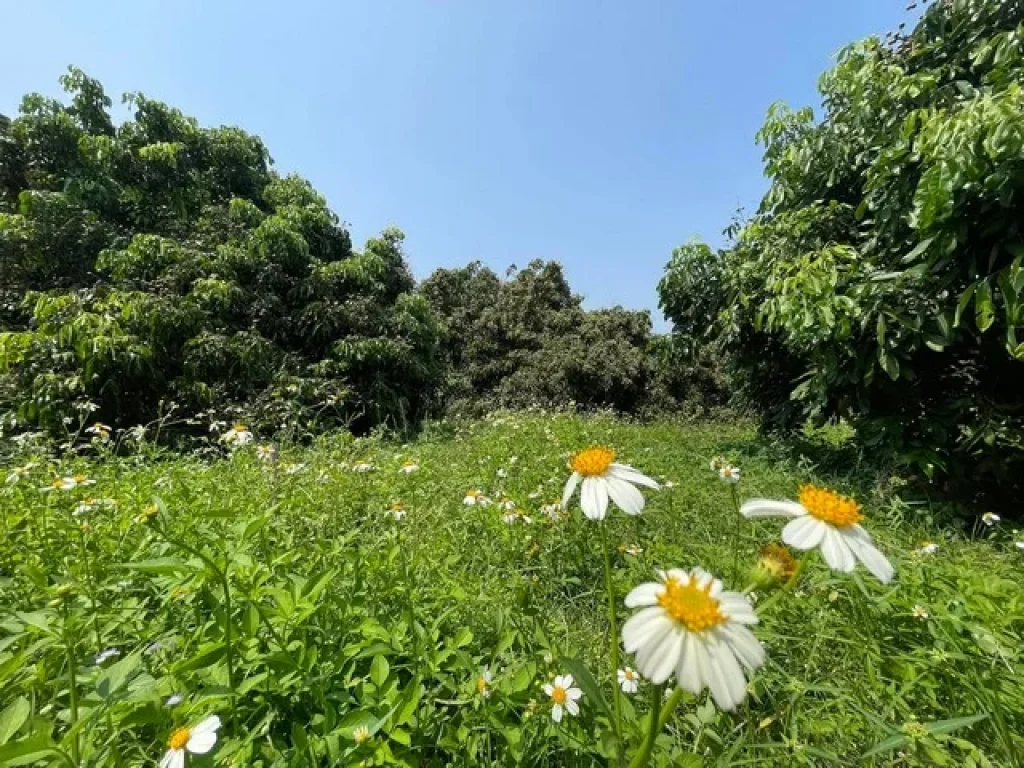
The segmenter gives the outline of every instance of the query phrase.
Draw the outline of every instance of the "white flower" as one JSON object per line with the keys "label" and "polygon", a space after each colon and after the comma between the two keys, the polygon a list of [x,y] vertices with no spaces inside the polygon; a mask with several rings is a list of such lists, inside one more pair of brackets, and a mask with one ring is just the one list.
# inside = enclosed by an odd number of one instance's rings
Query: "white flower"
{"label": "white flower", "polygon": [[56,479],[47,487],[39,489],[42,491],[49,491],[53,490],[68,491],[73,490],[80,484],[77,476],[75,477],[68,476]]}
{"label": "white flower", "polygon": [[496,472],[497,477],[502,478],[507,478],[508,474],[506,470],[502,468],[498,468]]}
{"label": "white flower", "polygon": [[935,554],[939,548],[937,544],[929,541],[924,541],[921,545],[915,552],[917,554],[923,556],[927,556]]}
{"label": "white flower", "polygon": [[364,725],[360,725],[354,729],[352,737],[356,744],[363,744],[371,738],[371,735],[368,727]]}
{"label": "white flower", "polygon": [[483,494],[479,489],[471,490],[466,491],[463,501],[463,504],[469,506],[477,505],[486,506],[491,502]]}
{"label": "white flower", "polygon": [[510,510],[516,510],[516,503],[511,499],[505,497],[498,503],[499,509]]}
{"label": "white flower", "polygon": [[986,526],[991,527],[1000,521],[1001,517],[997,514],[991,512],[987,512],[983,514],[981,520]]}
{"label": "white flower", "polygon": [[278,457],[278,451],[274,445],[259,445],[256,449],[256,456],[262,461],[274,463]]}
{"label": "white flower", "polygon": [[543,505],[540,508],[541,513],[547,516],[554,521],[558,521],[562,519],[562,508],[560,502],[557,501],[552,503]]}
{"label": "white flower", "polygon": [[632,544],[630,545],[619,545],[618,549],[621,553],[632,556],[638,556],[643,553],[643,549],[637,545]]}
{"label": "white flower", "polygon": [[176,693],[168,697],[165,701],[164,706],[167,708],[172,708],[177,706],[181,704],[184,700],[183,695]]}
{"label": "white flower", "polygon": [[179,728],[172,733],[168,743],[168,750],[164,755],[159,764],[159,768],[184,768],[186,761],[185,751],[194,754],[207,754],[215,746],[217,738],[216,733],[221,725],[220,717],[213,715],[206,718],[191,728]]}
{"label": "white flower", "polygon": [[407,512],[406,507],[400,502],[393,502],[390,507],[385,513],[389,515],[396,521],[401,521],[406,516]]}
{"label": "white flower", "polygon": [[250,443],[254,437],[252,433],[244,424],[237,424],[220,436],[220,439],[227,445],[233,447],[241,447]]}
{"label": "white flower", "polygon": [[739,482],[740,478],[740,469],[732,465],[726,464],[719,469],[719,477],[724,481],[730,484],[735,484]]}
{"label": "white flower", "polygon": [[371,471],[374,468],[372,463],[365,461],[361,461],[356,463],[352,466],[352,470],[358,473],[363,473]]}
{"label": "white flower", "polygon": [[306,465],[303,463],[286,463],[282,468],[286,475],[292,475],[297,474],[305,470]]}
{"label": "white flower", "polygon": [[929,613],[926,608],[920,605],[915,605],[912,610],[912,615],[916,618],[922,620],[927,620],[929,617]]}
{"label": "white flower", "polygon": [[663,684],[674,672],[678,685],[695,695],[708,687],[717,705],[724,710],[732,711],[745,699],[747,682],[744,671],[753,672],[763,664],[765,657],[764,649],[746,625],[756,624],[758,619],[751,605],[741,593],[723,591],[722,583],[700,568],[688,572],[678,569],[659,572],[660,581],[641,584],[628,594],[625,601],[627,606],[644,608],[626,622],[621,632],[626,652],[635,653],[638,670],[655,684]]}
{"label": "white flower", "polygon": [[1020,550],[1024,551],[1024,540],[1020,541],[1016,541],[1015,543],[1015,547]]}
{"label": "white flower", "polygon": [[644,497],[633,485],[643,485],[657,490],[658,483],[627,465],[614,463],[615,452],[605,447],[592,447],[571,456],[570,465],[573,471],[565,485],[561,502],[565,509],[582,479],[581,506],[586,517],[593,520],[603,520],[606,514],[609,498],[628,515],[641,514],[645,504]]}
{"label": "white flower", "polygon": [[484,666],[476,681],[476,687],[479,695],[485,698],[489,698],[491,694],[490,686],[493,680],[493,676],[488,666]]}
{"label": "white flower", "polygon": [[617,670],[618,683],[622,691],[627,694],[633,694],[637,692],[639,688],[639,674],[629,667]]}
{"label": "white flower", "polygon": [[94,660],[96,665],[101,665],[108,661],[121,655],[121,651],[116,648],[107,648],[96,655]]}
{"label": "white flower", "polygon": [[775,517],[793,518],[783,529],[782,537],[785,543],[797,549],[808,550],[818,547],[827,564],[833,569],[844,572],[852,572],[858,559],[881,583],[888,583],[894,575],[893,567],[873,544],[870,535],[858,524],[862,518],[859,505],[852,499],[812,485],[805,485],[800,488],[800,502],[753,499],[742,504],[741,513],[748,518]]}
{"label": "white flower", "polygon": [[32,469],[36,466],[36,462],[30,462],[22,466],[14,468],[6,478],[6,484],[15,484],[24,476],[30,473]]}
{"label": "white flower", "polygon": [[399,470],[400,473],[410,474],[419,471],[419,465],[414,461],[409,460],[403,463]]}
{"label": "white flower", "polygon": [[72,513],[75,516],[80,516],[88,513],[95,509],[97,503],[95,499],[86,499],[77,505],[74,509]]}
{"label": "white flower", "polygon": [[665,488],[669,489],[674,488],[676,484],[672,481],[670,480],[666,480],[663,484]]}
{"label": "white flower", "polygon": [[514,524],[519,522],[528,524],[532,522],[532,518],[526,514],[521,510],[513,508],[511,511],[506,511],[502,518],[506,524]]}
{"label": "white flower", "polygon": [[111,428],[104,424],[98,422],[85,429],[85,432],[93,435],[102,442],[107,442],[110,440]]}
{"label": "white flower", "polygon": [[544,693],[550,697],[552,704],[551,717],[554,722],[561,722],[564,711],[568,711],[571,716],[579,716],[579,706],[576,701],[583,696],[581,689],[572,687],[573,679],[571,675],[555,676],[553,684],[547,684],[543,687]]}

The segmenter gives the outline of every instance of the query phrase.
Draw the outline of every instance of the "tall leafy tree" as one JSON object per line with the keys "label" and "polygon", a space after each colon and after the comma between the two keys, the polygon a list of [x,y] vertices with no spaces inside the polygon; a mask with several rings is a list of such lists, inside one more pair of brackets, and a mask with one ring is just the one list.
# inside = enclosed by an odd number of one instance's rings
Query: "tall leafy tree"
{"label": "tall leafy tree", "polygon": [[73,68],[62,80],[70,103],[30,94],[0,140],[0,403],[16,419],[56,429],[87,400],[99,405],[98,420],[126,425],[154,419],[173,400],[185,414],[234,411],[274,427],[317,423],[404,424],[424,414],[441,373],[438,326],[428,304],[417,292],[402,253],[402,233],[388,229],[359,252],[323,197],[301,178],[276,174],[262,141],[236,128],[205,128],[176,109],[136,93],[126,96],[133,118],[115,126],[109,112],[111,102],[98,82]]}

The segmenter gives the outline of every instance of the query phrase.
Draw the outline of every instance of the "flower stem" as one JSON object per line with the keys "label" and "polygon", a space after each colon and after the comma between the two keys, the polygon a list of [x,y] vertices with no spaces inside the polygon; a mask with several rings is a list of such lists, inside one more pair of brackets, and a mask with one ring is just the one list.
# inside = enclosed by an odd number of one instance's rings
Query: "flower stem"
{"label": "flower stem", "polygon": [[734,583],[739,577],[739,545],[742,519],[741,509],[736,484],[734,483],[730,485],[731,496],[736,513],[736,517],[733,532],[733,562],[732,575]]}
{"label": "flower stem", "polygon": [[616,603],[612,578],[612,572],[607,532],[607,524],[604,520],[598,523],[601,533],[601,542],[603,553],[609,629],[609,653],[612,670],[611,674],[612,680],[614,715],[613,729],[615,733],[619,765],[623,764],[623,748],[621,732],[621,693],[616,682],[617,673],[619,668],[619,647],[616,614]]}
{"label": "flower stem", "polygon": [[73,764],[77,766],[80,761],[80,754],[79,733],[74,729],[79,719],[79,713],[77,683],[77,674],[75,653],[77,644],[69,627],[70,618],[69,613],[65,607],[64,612],[64,630],[66,651],[69,668],[69,689],[70,727],[74,732],[71,745],[71,756]]}
{"label": "flower stem", "polygon": [[650,717],[649,727],[643,744],[640,749],[629,763],[629,768],[641,768],[647,765],[652,753],[658,735],[662,730],[667,717],[678,702],[682,694],[682,689],[677,689],[669,699],[664,714],[661,713],[664,687],[663,685],[652,686]]}

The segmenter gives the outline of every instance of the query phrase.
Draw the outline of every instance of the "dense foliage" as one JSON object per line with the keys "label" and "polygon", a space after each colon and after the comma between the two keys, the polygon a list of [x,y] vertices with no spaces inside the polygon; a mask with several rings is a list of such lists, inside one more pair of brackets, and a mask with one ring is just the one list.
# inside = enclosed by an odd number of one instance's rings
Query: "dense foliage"
{"label": "dense foliage", "polygon": [[62,79],[71,104],[30,94],[0,141],[0,409],[6,406],[21,420],[52,428],[78,419],[86,401],[100,406],[93,418],[116,425],[142,424],[175,411],[190,418],[203,411],[240,415],[248,422],[300,429],[332,423],[402,424],[421,415],[440,373],[437,363],[438,331],[402,257],[402,233],[389,229],[358,252],[321,195],[300,177],[276,175],[262,141],[235,128],[202,128],[178,111],[137,94],[126,97],[134,117],[115,128],[102,86],[75,69]]}
{"label": "dense foliage", "polygon": [[1024,370],[1024,83],[1024,4],[1018,1],[954,0],[930,5],[912,32],[884,44],[874,39],[849,47],[820,82],[825,116],[816,122],[810,109],[773,108],[760,135],[771,186],[759,210],[721,254],[696,244],[677,251],[660,286],[663,309],[683,329],[711,324],[710,337],[728,354],[748,397],[775,425],[792,426],[807,418],[851,417],[868,445],[891,445],[928,474],[951,482],[987,478],[1012,490],[1024,477],[1024,392],[1017,382]]}
{"label": "dense foliage", "polygon": [[579,296],[573,295],[559,263],[535,261],[505,280],[477,262],[461,269],[439,269],[422,284],[422,293],[443,320],[447,331],[445,354],[450,375],[445,396],[451,405],[510,406],[561,404],[571,401],[590,406],[608,406],[627,411],[635,410],[645,399],[651,369],[647,349],[651,339],[650,314],[617,308],[585,312]]}

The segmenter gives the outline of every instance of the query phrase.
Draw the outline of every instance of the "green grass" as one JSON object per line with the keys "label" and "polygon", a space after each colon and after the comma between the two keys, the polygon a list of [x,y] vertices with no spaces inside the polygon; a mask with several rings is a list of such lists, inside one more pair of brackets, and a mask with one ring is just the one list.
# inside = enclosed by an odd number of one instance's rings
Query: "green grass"
{"label": "green grass", "polygon": [[[1020,651],[1024,611],[1024,556],[998,528],[976,538],[924,504],[901,499],[898,476],[868,470],[843,446],[811,455],[760,438],[745,423],[649,424],[535,413],[435,425],[411,445],[336,435],[309,449],[284,447],[275,472],[247,446],[228,458],[168,455],[146,447],[135,455],[45,460],[0,489],[3,535],[0,541],[0,764],[155,765],[173,728],[216,712],[224,721],[216,751],[194,765],[603,765],[613,753],[596,691],[587,690],[580,718],[553,725],[541,686],[572,663],[586,668],[611,702],[603,569],[598,530],[574,505],[567,519],[553,522],[538,509],[561,495],[568,452],[596,442],[614,446],[621,460],[675,486],[646,493],[648,508],[638,519],[611,510],[607,524],[611,543],[643,547],[640,556],[613,553],[614,585],[619,605],[626,592],[661,567],[704,566],[740,590],[760,545],[779,539],[781,521],[740,521],[726,486],[708,468],[710,458],[721,453],[743,468],[740,496],[794,497],[801,482],[814,481],[856,496],[867,512],[866,526],[898,570],[894,582],[883,587],[860,567],[853,575],[833,574],[814,558],[796,589],[768,608],[755,632],[768,649],[768,663],[752,678],[747,701],[736,714],[719,713],[706,698],[686,696],[655,747],[656,765],[1014,765],[1024,747],[1024,668]],[[505,525],[497,508],[462,505],[466,489],[514,500],[533,522]],[[624,704],[624,734],[633,752],[642,738],[650,685]],[[71,491],[40,492],[56,476],[84,473],[97,482]],[[485,664],[495,673],[490,698],[477,695],[476,680]],[[75,517],[73,510],[87,496],[117,501]],[[400,499],[409,512],[398,524],[384,512]],[[912,554],[926,538],[940,545],[932,557]],[[416,459],[421,471],[407,475],[397,470],[405,459]],[[149,524],[136,519],[153,503],[161,510]],[[97,666],[95,655],[113,647],[121,654]],[[733,578],[735,535],[740,541],[739,578]],[[361,724],[373,733],[362,745],[352,737]],[[371,473],[350,470],[360,459],[374,463]],[[175,692],[185,700],[173,708],[163,704]]]}

